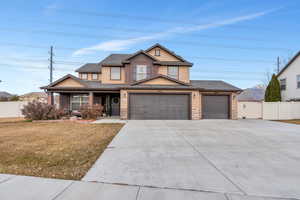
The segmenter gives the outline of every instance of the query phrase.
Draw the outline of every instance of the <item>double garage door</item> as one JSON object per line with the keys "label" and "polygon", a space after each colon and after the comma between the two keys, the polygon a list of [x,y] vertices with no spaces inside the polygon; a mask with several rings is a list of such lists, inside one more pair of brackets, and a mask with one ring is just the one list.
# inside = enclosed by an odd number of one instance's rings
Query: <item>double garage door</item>
{"label": "double garage door", "polygon": [[129,118],[132,119],[190,119],[190,94],[130,94],[129,99]]}
{"label": "double garage door", "polygon": [[[142,94],[134,93],[129,95],[129,118],[132,119],[179,119],[183,120],[190,119],[191,114],[190,111],[190,94]],[[229,119],[229,96],[211,95],[202,95],[202,119]]]}

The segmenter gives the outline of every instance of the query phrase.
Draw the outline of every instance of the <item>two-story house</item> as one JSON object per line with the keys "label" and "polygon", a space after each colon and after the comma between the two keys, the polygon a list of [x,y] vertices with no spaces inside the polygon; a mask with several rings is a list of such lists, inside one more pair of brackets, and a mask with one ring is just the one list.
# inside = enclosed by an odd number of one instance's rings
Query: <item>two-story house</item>
{"label": "two-story house", "polygon": [[237,119],[237,94],[242,90],[222,81],[202,80],[190,80],[190,68],[194,65],[160,44],[156,44],[146,50],[141,50],[132,54],[111,54],[99,63],[88,63],[76,70],[78,77],[71,75],[67,75],[47,86],[41,88],[50,93],[60,93],[59,107],[63,109],[72,110],[78,110],[83,105],[103,104],[106,114],[118,116],[122,119],[190,119],[194,120],[205,119]]}
{"label": "two-story house", "polygon": [[282,101],[296,101],[294,100],[300,101],[300,50],[287,64],[278,74],[277,77],[280,82],[281,89],[281,93]]}

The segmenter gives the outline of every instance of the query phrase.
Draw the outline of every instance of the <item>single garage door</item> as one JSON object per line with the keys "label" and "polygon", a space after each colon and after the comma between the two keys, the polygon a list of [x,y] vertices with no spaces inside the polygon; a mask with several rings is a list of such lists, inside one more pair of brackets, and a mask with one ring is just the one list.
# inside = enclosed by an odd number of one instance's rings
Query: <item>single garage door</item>
{"label": "single garage door", "polygon": [[222,96],[218,95],[214,96],[210,95],[205,96],[205,94],[202,99],[203,103],[202,105],[203,119],[228,119],[229,117],[229,96]]}
{"label": "single garage door", "polygon": [[189,119],[189,109],[190,111],[189,104],[189,94],[130,94],[129,99],[129,118],[132,119]]}

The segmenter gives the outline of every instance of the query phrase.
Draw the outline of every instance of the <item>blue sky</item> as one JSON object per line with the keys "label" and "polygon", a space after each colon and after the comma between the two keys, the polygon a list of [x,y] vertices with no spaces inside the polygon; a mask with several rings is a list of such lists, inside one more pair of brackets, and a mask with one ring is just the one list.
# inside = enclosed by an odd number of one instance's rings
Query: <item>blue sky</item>
{"label": "blue sky", "polygon": [[188,1],[176,0],[127,1],[105,0],[84,1],[80,0],[55,0],[23,1],[13,0],[2,2],[0,16],[0,81],[0,91],[5,91],[16,94],[21,94],[33,91],[38,91],[40,86],[49,84],[48,56],[49,46],[54,45],[55,63],[54,80],[66,74],[71,73],[83,63],[92,62],[98,62],[111,53],[132,53],[138,50],[147,48],[155,43],[160,43],[195,64],[191,71],[191,79],[221,79],[242,88],[250,87],[262,83],[267,71],[273,72],[276,65],[276,56],[286,60],[299,51],[300,37],[299,38],[300,27],[297,21],[300,17],[300,2],[296,0],[278,0],[274,1],[248,0],[192,0]]}

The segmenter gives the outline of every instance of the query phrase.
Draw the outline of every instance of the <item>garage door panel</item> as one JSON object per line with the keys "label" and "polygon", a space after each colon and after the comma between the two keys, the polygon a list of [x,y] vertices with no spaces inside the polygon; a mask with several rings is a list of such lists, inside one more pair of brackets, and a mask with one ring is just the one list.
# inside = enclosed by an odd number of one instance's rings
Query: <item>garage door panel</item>
{"label": "garage door panel", "polygon": [[204,94],[203,99],[203,119],[228,119],[229,117],[229,96],[221,95],[216,96],[218,95],[212,96],[214,95],[209,95],[205,96]]}
{"label": "garage door panel", "polygon": [[129,117],[132,119],[189,119],[189,94],[130,94],[129,105]]}

